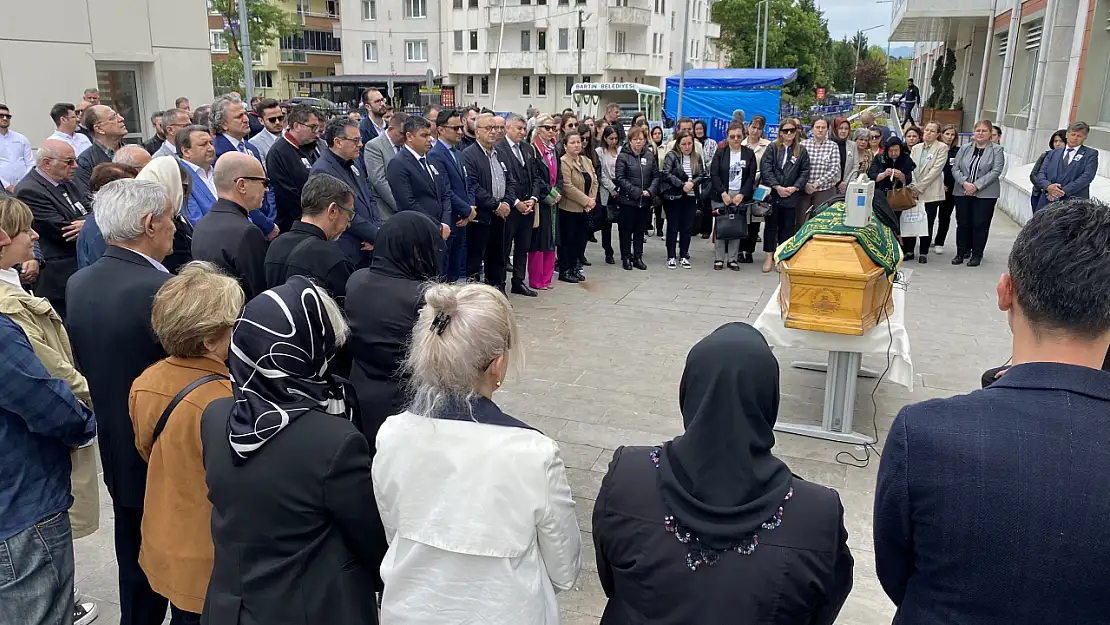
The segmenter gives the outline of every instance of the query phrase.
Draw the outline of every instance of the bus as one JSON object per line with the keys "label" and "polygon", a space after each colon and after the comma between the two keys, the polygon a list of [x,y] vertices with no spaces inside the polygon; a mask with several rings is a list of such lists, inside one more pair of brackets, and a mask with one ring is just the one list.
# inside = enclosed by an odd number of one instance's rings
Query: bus
{"label": "bus", "polygon": [[624,82],[625,83],[577,83],[573,85],[571,93],[581,116],[591,116],[598,118],[603,116],[609,103],[617,103],[621,110],[621,121],[628,127],[635,112],[642,111],[646,114],[650,126],[662,126],[662,92],[659,88],[641,84]]}

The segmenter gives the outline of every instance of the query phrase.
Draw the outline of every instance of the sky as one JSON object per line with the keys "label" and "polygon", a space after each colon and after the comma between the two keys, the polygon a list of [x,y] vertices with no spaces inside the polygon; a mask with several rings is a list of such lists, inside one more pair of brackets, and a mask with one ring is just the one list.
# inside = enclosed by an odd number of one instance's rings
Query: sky
{"label": "sky", "polygon": [[817,4],[823,11],[828,22],[828,29],[833,40],[841,40],[845,35],[850,36],[857,31],[874,26],[881,26],[867,33],[868,41],[872,43],[885,46],[888,35],[891,16],[891,4],[878,4],[871,0],[817,0]]}

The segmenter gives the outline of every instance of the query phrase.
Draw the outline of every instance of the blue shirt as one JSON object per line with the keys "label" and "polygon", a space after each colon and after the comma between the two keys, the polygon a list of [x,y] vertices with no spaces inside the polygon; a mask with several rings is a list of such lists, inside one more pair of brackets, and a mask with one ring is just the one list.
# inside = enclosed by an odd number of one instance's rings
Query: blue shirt
{"label": "blue shirt", "polygon": [[107,244],[102,235],[96,222],[95,214],[89,214],[85,219],[85,223],[78,237],[77,244],[77,268],[82,269],[94,263],[103,255],[107,248]]}
{"label": "blue shirt", "polygon": [[80,403],[64,382],[51,376],[35,354],[23,330],[5,315],[0,316],[0,417],[0,542],[53,515],[68,510],[73,502],[70,487],[70,449],[89,442],[95,435],[95,421],[92,411]]}

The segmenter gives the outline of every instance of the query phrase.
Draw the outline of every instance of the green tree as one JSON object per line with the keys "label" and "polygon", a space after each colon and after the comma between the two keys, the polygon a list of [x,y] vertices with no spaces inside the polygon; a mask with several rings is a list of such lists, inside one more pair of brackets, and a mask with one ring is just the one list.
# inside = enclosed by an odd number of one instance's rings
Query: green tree
{"label": "green tree", "polygon": [[854,74],[857,86],[857,91],[873,93],[883,88],[887,76],[885,62],[868,56],[868,58],[861,58],[859,65],[856,66]]}
{"label": "green tree", "polygon": [[889,64],[886,81],[886,91],[889,93],[900,93],[904,91],[907,85],[907,80],[909,77],[910,59],[897,59],[891,58]]}
{"label": "green tree", "polygon": [[840,92],[846,92],[851,89],[852,79],[852,74],[855,64],[856,47],[846,36],[843,40],[832,42],[829,58],[829,74],[835,89]]}

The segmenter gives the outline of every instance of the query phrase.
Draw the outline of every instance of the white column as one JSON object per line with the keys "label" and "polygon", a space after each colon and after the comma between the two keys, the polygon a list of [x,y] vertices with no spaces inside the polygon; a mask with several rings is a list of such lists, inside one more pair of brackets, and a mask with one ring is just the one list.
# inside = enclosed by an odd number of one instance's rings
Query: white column
{"label": "white column", "polygon": [[1074,102],[1075,91],[1077,86],[1085,33],[1091,0],[1079,0],[1077,10],[1069,59],[1062,104],[1057,127],[1066,128],[1071,122],[1071,113]]}

